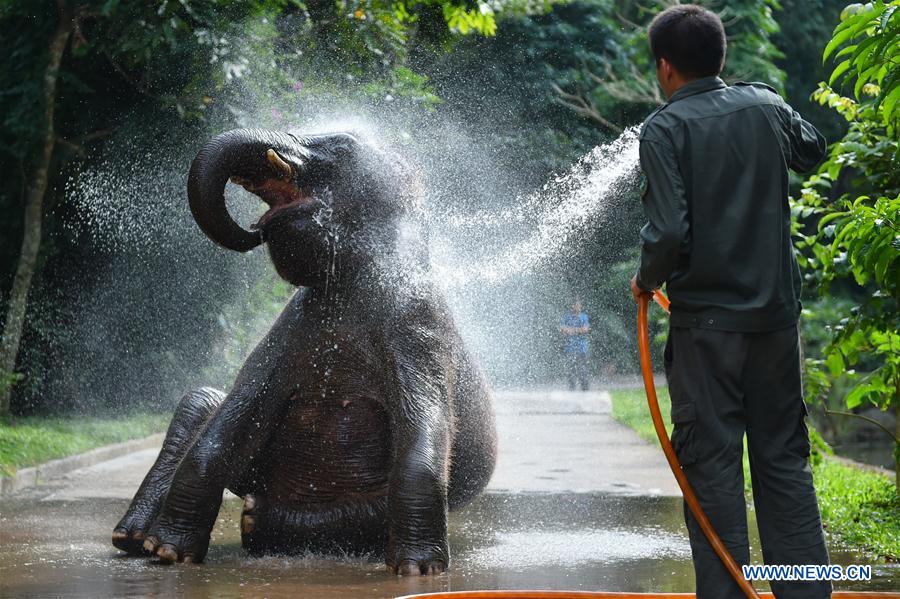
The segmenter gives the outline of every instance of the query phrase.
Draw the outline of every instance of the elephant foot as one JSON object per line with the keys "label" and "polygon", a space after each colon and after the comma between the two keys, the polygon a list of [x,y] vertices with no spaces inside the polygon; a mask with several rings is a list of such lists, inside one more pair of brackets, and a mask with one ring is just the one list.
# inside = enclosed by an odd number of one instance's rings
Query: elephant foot
{"label": "elephant foot", "polygon": [[443,573],[447,568],[447,550],[440,551],[437,547],[420,550],[413,549],[389,551],[386,561],[386,566],[389,573],[401,576],[436,575]]}
{"label": "elephant foot", "polygon": [[130,509],[116,526],[112,534],[112,544],[117,548],[131,555],[146,555],[143,545],[146,537],[145,531],[149,529],[159,509]]}
{"label": "elephant foot", "polygon": [[404,560],[396,567],[389,564],[386,567],[388,572],[399,576],[434,575],[442,574],[446,569],[445,564],[440,560],[433,560],[424,562],[420,562],[413,560]]}
{"label": "elephant foot", "polygon": [[157,556],[162,564],[170,564],[175,562],[194,563],[200,563],[205,559],[210,541],[211,523],[207,526],[200,526],[184,523],[176,522],[161,516],[146,534],[142,547],[146,553]]}

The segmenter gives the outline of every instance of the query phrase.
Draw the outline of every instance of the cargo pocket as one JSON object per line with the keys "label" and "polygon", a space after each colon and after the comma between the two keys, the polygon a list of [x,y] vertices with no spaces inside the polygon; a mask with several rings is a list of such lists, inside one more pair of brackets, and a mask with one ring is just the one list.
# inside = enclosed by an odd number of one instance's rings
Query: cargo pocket
{"label": "cargo pocket", "polygon": [[679,402],[673,399],[671,415],[674,426],[670,440],[677,457],[682,466],[686,466],[695,463],[697,459],[696,437],[695,433],[696,423],[695,403],[691,401]]}

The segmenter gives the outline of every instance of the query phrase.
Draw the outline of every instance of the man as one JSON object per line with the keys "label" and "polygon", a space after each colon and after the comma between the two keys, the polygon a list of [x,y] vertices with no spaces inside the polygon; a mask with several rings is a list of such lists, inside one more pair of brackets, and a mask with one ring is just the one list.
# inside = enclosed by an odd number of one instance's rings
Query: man
{"label": "man", "polygon": [[564,349],[569,390],[576,390],[576,379],[580,385],[582,391],[588,391],[588,343],[587,334],[590,330],[588,317],[582,310],[582,303],[577,299],[573,302],[571,312],[564,315],[561,321],[560,330],[566,338]]}
{"label": "man", "polygon": [[[714,528],[739,565],[749,563],[742,466],[743,436],[747,435],[754,500],[764,559],[768,564],[827,564],[828,558],[808,460],[809,446],[802,395],[798,330],[800,278],[791,243],[788,198],[788,168],[807,172],[821,160],[827,148],[823,137],[767,85],[741,83],[728,87],[718,76],[724,65],[726,42],[722,23],[714,13],[694,5],[675,5],[656,16],[649,28],[650,48],[656,60],[658,80],[669,101],[649,116],[640,135],[640,159],[647,183],[642,200],[649,222],[641,231],[642,249],[639,269],[630,286],[635,300],[666,283],[671,305],[670,330],[665,355],[674,426],[672,442],[684,470]],[[742,597],[689,512],[685,509],[695,568],[698,598]],[[778,599],[830,597],[830,582],[770,582]]]}

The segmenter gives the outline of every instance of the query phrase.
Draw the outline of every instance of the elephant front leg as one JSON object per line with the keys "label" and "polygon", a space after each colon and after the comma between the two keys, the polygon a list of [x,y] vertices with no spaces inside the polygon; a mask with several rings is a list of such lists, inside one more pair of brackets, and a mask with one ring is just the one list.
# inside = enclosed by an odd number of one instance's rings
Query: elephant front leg
{"label": "elephant front leg", "polygon": [[157,519],[146,535],[144,549],[166,563],[181,561],[199,563],[205,558],[208,549],[210,534],[218,514],[225,487],[234,487],[243,480],[260,448],[267,442],[273,426],[272,422],[280,413],[278,402],[269,402],[265,396],[255,395],[230,395],[216,412],[185,454],[176,471],[168,494]]}
{"label": "elephant front leg", "polygon": [[450,426],[451,414],[448,391],[448,358],[450,352],[443,342],[449,337],[432,328],[436,319],[429,318],[427,309],[397,323],[395,336],[389,344],[396,381],[395,393],[388,400],[393,456],[388,495],[388,543],[386,562],[389,571],[402,575],[437,574],[448,568],[450,558],[447,538],[448,492],[450,457]]}
{"label": "elephant front leg", "polygon": [[449,566],[450,557],[447,537],[449,460],[449,437],[446,424],[434,421],[425,421],[400,431],[400,441],[395,443],[395,462],[391,476],[388,500],[389,541],[386,557],[388,571],[399,575],[440,574]]}
{"label": "elephant front leg", "polygon": [[164,564],[179,561],[201,563],[207,554],[211,532],[220,507],[226,482],[220,472],[216,456],[198,450],[199,439],[185,456],[176,472],[169,492],[154,523],[146,534],[143,549],[150,554],[158,556]]}
{"label": "elephant front leg", "polygon": [[223,392],[210,388],[201,388],[185,395],[177,406],[158,457],[153,466],[146,476],[126,512],[113,531],[112,540],[114,546],[133,555],[141,554],[146,533],[156,519],[167,496],[177,467],[199,433],[205,426],[211,415],[226,397]]}

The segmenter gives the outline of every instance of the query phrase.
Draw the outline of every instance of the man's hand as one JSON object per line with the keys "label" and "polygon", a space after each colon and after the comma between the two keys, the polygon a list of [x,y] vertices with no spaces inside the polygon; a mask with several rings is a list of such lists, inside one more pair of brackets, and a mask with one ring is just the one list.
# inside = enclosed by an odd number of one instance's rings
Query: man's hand
{"label": "man's hand", "polygon": [[650,294],[638,286],[636,276],[631,279],[630,287],[632,295],[635,302],[637,304],[642,296],[649,296]]}

